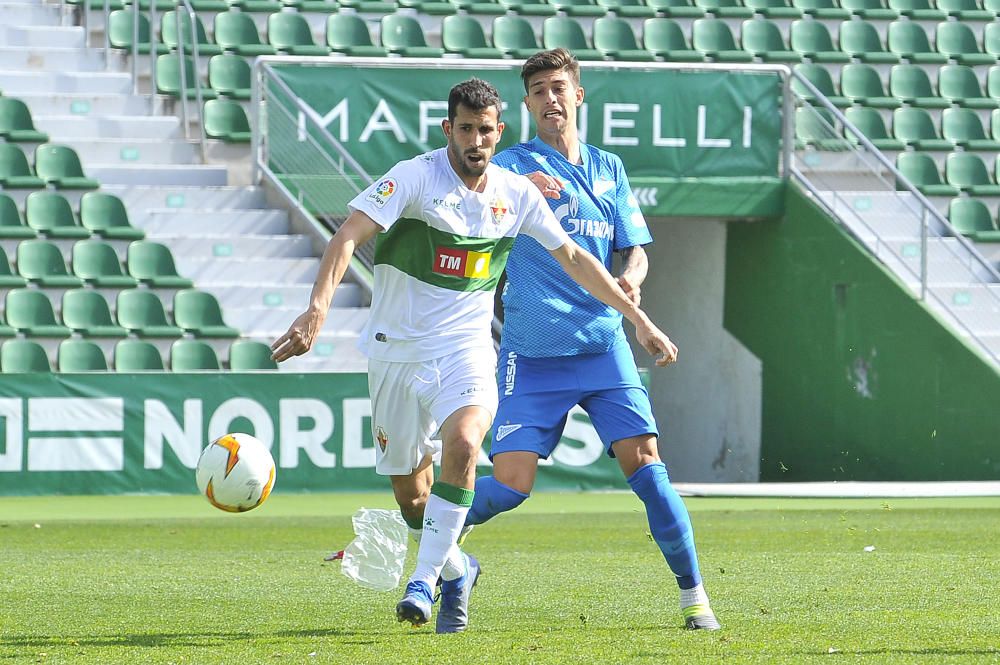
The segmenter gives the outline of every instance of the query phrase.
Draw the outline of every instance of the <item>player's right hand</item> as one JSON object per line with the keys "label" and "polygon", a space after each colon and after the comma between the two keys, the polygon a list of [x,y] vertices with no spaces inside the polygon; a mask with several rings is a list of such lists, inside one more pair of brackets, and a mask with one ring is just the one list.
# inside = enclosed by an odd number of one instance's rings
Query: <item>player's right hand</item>
{"label": "player's right hand", "polygon": [[562,181],[555,177],[540,171],[536,171],[526,176],[540,191],[545,198],[550,198],[559,199],[564,188]]}
{"label": "player's right hand", "polygon": [[646,351],[656,358],[654,363],[658,366],[663,366],[677,361],[678,347],[660,329],[647,319],[642,324],[636,327],[637,340]]}
{"label": "player's right hand", "polygon": [[273,360],[281,362],[295,356],[303,355],[310,350],[323,324],[322,316],[314,310],[308,310],[295,319],[287,331],[271,344]]}

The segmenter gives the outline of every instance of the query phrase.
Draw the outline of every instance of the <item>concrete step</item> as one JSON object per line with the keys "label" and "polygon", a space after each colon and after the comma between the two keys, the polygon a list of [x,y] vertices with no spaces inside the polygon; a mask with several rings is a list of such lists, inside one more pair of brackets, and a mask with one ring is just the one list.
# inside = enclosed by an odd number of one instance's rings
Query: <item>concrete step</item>
{"label": "concrete step", "polygon": [[217,210],[171,209],[155,208],[143,210],[141,206],[129,205],[129,211],[135,225],[145,230],[149,235],[195,235],[209,233],[216,235],[229,235],[239,237],[250,235],[283,235],[289,232],[289,224],[287,215],[284,210],[258,209],[221,209]]}
{"label": "concrete step", "polygon": [[8,96],[18,97],[23,94],[50,93],[54,94],[83,93],[97,94],[108,93],[131,93],[131,79],[127,73],[79,72],[48,73],[42,76],[35,72],[22,72],[0,71],[0,89]]}
{"label": "concrete step", "polygon": [[122,116],[36,115],[32,115],[38,129],[49,134],[54,141],[61,142],[71,139],[91,139],[96,137],[150,139],[184,139],[180,121],[176,116]]}
{"label": "concrete step", "polygon": [[181,256],[174,256],[179,272],[199,283],[209,284],[213,283],[226,284],[240,283],[313,284],[320,261],[316,258],[229,259],[200,259]]}
{"label": "concrete step", "polygon": [[227,170],[224,166],[202,165],[142,165],[122,166],[115,164],[85,164],[86,171],[89,176],[96,179],[104,185],[182,185],[225,186],[229,180]]}
{"label": "concrete step", "polygon": [[70,138],[62,139],[53,134],[53,141],[72,147],[78,154],[85,168],[91,164],[120,165],[154,165],[201,164],[199,145],[195,142],[182,139],[164,140],[160,139],[112,138],[100,140],[74,139]]}
{"label": "concrete step", "polygon": [[50,4],[19,2],[15,3],[5,0],[0,3],[0,25],[9,26],[40,25],[58,25],[61,19],[61,10],[58,5]]}
{"label": "concrete step", "polygon": [[[87,72],[105,71],[106,67],[102,52],[94,49],[53,47],[20,47],[4,44],[0,49],[0,70],[60,72],[68,71]],[[0,12],[0,23],[4,20]]]}
{"label": "concrete step", "polygon": [[303,235],[259,235],[251,236],[235,234],[219,235],[162,235],[156,234],[149,237],[170,246],[175,254],[195,259],[231,259],[296,258],[313,257],[310,238]]}
{"label": "concrete step", "polygon": [[[988,270],[954,238],[931,238],[928,243],[927,260],[927,276],[929,283],[961,283],[990,282],[993,278]],[[889,240],[875,247],[877,256],[898,275],[907,281],[919,280],[921,273],[921,252],[920,243],[916,241]]]}
{"label": "concrete step", "polygon": [[[227,310],[243,306],[258,306],[263,307],[286,306],[303,310],[307,307],[312,288],[312,284],[216,284],[204,284],[203,289],[212,293]],[[345,282],[338,287],[334,294],[332,307],[360,307],[362,302],[362,289],[357,283]]]}
{"label": "concrete step", "polygon": [[95,94],[78,93],[74,94],[28,93],[17,96],[27,104],[33,115],[74,115],[78,116],[133,115],[145,116],[150,114],[151,104],[148,96],[115,93]]}
{"label": "concrete step", "polygon": [[[249,307],[237,307],[225,309],[225,316],[228,324],[239,329],[248,336],[261,336],[275,338],[286,332],[291,323],[302,313],[303,309],[298,307],[275,307],[271,308]],[[350,308],[332,307],[326,320],[321,335],[357,337],[367,320],[370,312],[369,308]]]}
{"label": "concrete step", "polygon": [[[211,214],[216,214],[216,210],[239,210],[246,214],[251,210],[265,209],[267,205],[265,193],[260,187],[204,187],[194,186],[126,185],[118,186],[102,186],[102,190],[116,195],[124,201],[135,224],[140,223],[151,215],[155,218],[157,213],[196,213],[201,210],[212,210]],[[281,231],[261,231],[261,233],[287,233],[287,226]],[[205,213],[199,217],[199,222],[204,230]],[[146,230],[156,232],[155,223]]]}
{"label": "concrete step", "polygon": [[34,47],[81,48],[85,46],[83,27],[73,26],[43,25],[19,26],[5,24],[0,24],[0,43],[7,47]]}

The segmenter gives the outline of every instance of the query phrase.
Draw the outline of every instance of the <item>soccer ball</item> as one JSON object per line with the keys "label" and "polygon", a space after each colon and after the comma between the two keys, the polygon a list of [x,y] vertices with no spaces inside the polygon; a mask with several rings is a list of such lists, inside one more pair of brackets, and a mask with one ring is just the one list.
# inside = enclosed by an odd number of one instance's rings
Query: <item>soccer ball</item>
{"label": "soccer ball", "polygon": [[196,480],[199,490],[213,506],[228,512],[246,512],[262,504],[270,494],[275,480],[275,465],[269,450],[255,437],[242,433],[231,433],[218,438],[206,447],[199,458],[196,469]]}

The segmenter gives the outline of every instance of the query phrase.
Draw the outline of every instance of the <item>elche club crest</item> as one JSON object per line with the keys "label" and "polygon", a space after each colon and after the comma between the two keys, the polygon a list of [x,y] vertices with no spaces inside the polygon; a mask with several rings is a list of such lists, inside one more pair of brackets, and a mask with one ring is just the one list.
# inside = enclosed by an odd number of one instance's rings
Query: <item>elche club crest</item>
{"label": "elche club crest", "polygon": [[385,452],[388,442],[388,437],[383,427],[379,425],[376,427],[375,436],[377,442],[382,452]]}
{"label": "elche club crest", "polygon": [[490,209],[492,214],[493,220],[495,224],[501,224],[509,209],[505,200],[498,195],[490,205]]}

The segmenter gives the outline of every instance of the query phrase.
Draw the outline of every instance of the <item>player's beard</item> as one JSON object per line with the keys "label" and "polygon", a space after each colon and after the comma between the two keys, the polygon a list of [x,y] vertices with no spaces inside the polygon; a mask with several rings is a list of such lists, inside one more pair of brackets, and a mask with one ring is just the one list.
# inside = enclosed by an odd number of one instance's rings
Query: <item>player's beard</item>
{"label": "player's beard", "polygon": [[[454,160],[457,164],[461,176],[466,177],[478,178],[483,175],[489,162],[488,154],[481,150],[470,150],[463,154],[459,152],[458,147],[449,143],[449,148],[452,152]],[[483,157],[481,166],[473,166],[466,160],[470,153],[474,154],[477,153]]]}

